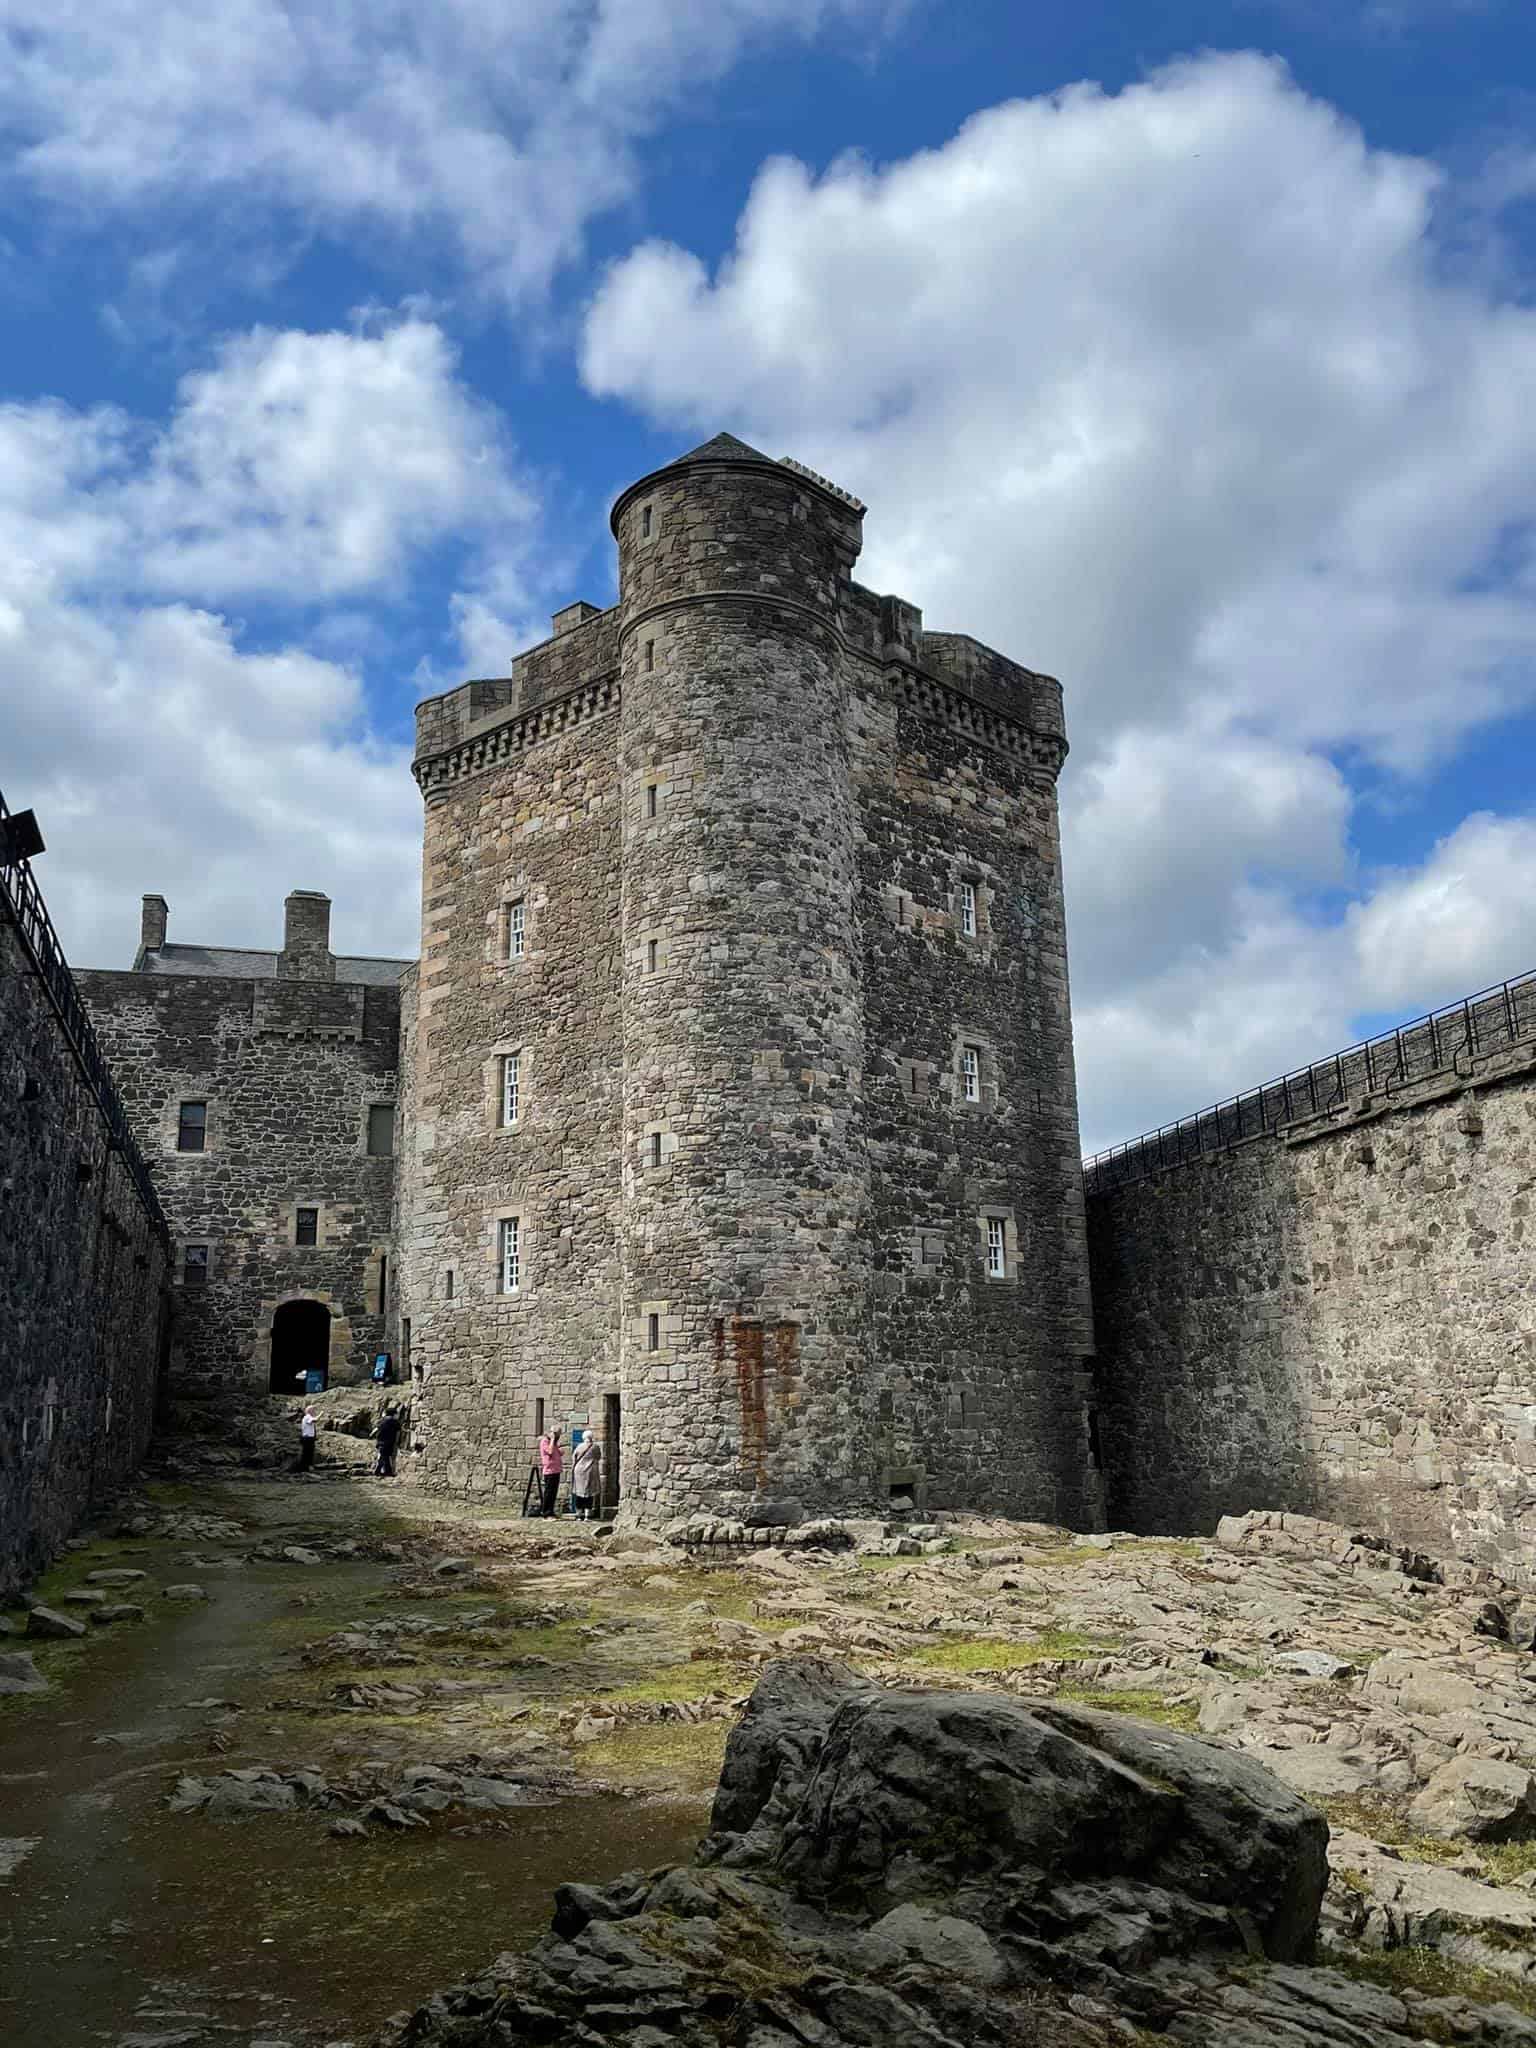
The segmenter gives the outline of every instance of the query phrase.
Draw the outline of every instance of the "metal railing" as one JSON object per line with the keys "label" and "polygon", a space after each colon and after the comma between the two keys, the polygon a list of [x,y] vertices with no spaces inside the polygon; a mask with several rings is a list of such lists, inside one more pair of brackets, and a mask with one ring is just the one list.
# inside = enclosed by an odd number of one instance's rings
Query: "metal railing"
{"label": "metal railing", "polygon": [[1093,1195],[1138,1182],[1195,1158],[1229,1150],[1249,1140],[1278,1132],[1282,1127],[1430,1077],[1451,1067],[1460,1054],[1483,1055],[1536,1037],[1536,974],[1535,970],[1425,1015],[1120,1145],[1099,1152],[1084,1161],[1086,1193]]}
{"label": "metal railing", "polygon": [[[10,917],[42,983],[108,1129],[109,1151],[117,1151],[158,1234],[168,1241],[168,1225],[143,1158],[29,862],[0,863],[0,906]],[[12,816],[0,792],[0,823]]]}

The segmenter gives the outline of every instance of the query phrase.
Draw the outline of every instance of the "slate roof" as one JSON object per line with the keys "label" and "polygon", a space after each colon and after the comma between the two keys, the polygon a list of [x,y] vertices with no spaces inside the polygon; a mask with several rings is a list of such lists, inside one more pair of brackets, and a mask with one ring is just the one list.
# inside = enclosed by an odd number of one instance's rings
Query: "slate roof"
{"label": "slate roof", "polygon": [[[136,971],[161,975],[206,976],[245,979],[276,978],[278,955],[272,951],[171,943],[145,952],[135,964]],[[392,986],[413,962],[409,960],[335,955],[335,979],[339,982]]]}
{"label": "slate roof", "polygon": [[719,462],[723,461],[769,463],[774,460],[729,433],[721,432],[703,444],[679,457],[665,467],[677,467],[700,461]]}

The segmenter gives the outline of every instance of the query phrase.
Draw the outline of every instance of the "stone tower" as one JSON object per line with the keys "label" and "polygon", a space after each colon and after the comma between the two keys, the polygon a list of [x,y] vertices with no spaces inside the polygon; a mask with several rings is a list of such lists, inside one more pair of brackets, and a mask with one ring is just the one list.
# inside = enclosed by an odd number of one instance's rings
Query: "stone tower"
{"label": "stone tower", "polygon": [[471,1493],[521,1487],[540,1426],[601,1429],[623,1509],[656,1520],[700,1508],[762,1520],[911,1499],[1091,1521],[1097,1507],[1083,1364],[1091,1347],[1054,794],[1065,750],[1059,687],[960,635],[924,633],[917,608],[854,583],[864,507],[822,478],[723,435],[623,492],[612,513],[621,573],[617,606],[570,605],[506,678],[473,683],[419,708],[416,771],[427,804],[420,992],[405,990],[399,1230],[401,1306],[434,1478]]}

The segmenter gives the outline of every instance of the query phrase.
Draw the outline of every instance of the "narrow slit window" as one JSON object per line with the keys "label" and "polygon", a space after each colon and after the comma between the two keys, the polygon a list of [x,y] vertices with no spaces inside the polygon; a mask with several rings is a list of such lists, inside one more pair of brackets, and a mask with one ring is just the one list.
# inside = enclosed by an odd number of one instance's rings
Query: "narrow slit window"
{"label": "narrow slit window", "polygon": [[977,895],[975,885],[969,881],[963,881],[960,886],[960,909],[962,934],[972,938],[977,932]]}
{"label": "narrow slit window", "polygon": [[509,905],[507,916],[507,958],[512,961],[524,959],[526,949],[526,899],[518,899]]}
{"label": "narrow slit window", "polygon": [[295,1245],[300,1246],[316,1246],[318,1239],[318,1207],[301,1207],[295,1211]]}
{"label": "narrow slit window", "polygon": [[209,1262],[209,1246],[205,1244],[188,1244],[183,1247],[182,1278],[183,1286],[198,1287],[207,1285]]}
{"label": "narrow slit window", "polygon": [[1006,1253],[1005,1220],[999,1217],[988,1217],[986,1221],[987,1235],[987,1272],[989,1277],[1006,1278]]}
{"label": "narrow slit window", "polygon": [[660,1349],[660,1317],[658,1313],[651,1313],[647,1315],[646,1336],[646,1347],[648,1351],[654,1352]]}
{"label": "narrow slit window", "polygon": [[654,819],[658,812],[658,787],[654,783],[647,786],[646,793],[646,814],[648,818]]}
{"label": "narrow slit window", "polygon": [[652,537],[653,527],[653,508],[649,503],[641,508],[641,539],[648,539]]}
{"label": "narrow slit window", "polygon": [[378,1293],[376,1313],[382,1317],[387,1313],[388,1259],[386,1255],[380,1254],[378,1266],[378,1279],[377,1283]]}
{"label": "narrow slit window", "polygon": [[658,965],[658,941],[653,938],[647,941],[646,954],[646,973],[656,973]]}
{"label": "narrow slit window", "polygon": [[207,1109],[206,1102],[187,1101],[180,1103],[177,1142],[177,1150],[184,1152],[201,1152],[205,1150]]}
{"label": "narrow slit window", "polygon": [[505,1218],[500,1225],[500,1267],[501,1293],[508,1295],[516,1294],[520,1289],[521,1263],[520,1218]]}
{"label": "narrow slit window", "polygon": [[968,1043],[962,1047],[961,1055],[962,1097],[969,1102],[979,1102],[981,1098],[981,1062],[980,1047]]}
{"label": "narrow slit window", "polygon": [[651,1134],[650,1147],[650,1162],[653,1167],[659,1167],[662,1162],[662,1135],[659,1131]]}
{"label": "narrow slit window", "polygon": [[371,1156],[392,1156],[394,1148],[394,1124],[395,1112],[393,1104],[375,1104],[370,1106],[368,1116],[367,1151]]}
{"label": "narrow slit window", "polygon": [[653,639],[646,639],[643,644],[644,669],[646,673],[654,672],[655,662],[655,644]]}
{"label": "narrow slit window", "polygon": [[514,1126],[518,1123],[520,1105],[520,1056],[516,1053],[504,1055],[501,1062],[501,1122],[504,1128]]}
{"label": "narrow slit window", "polygon": [[450,1267],[447,1271],[445,1277],[445,1299],[452,1301],[455,1296],[455,1274],[454,1269]]}

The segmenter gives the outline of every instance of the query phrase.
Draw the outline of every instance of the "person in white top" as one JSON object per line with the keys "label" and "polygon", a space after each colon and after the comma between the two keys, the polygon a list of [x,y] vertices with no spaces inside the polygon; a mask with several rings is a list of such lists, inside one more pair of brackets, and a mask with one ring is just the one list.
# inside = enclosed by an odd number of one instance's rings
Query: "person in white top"
{"label": "person in white top", "polygon": [[306,1405],[300,1424],[300,1452],[298,1469],[302,1472],[309,1472],[313,1467],[316,1449],[317,1427],[317,1418],[313,1407]]}

